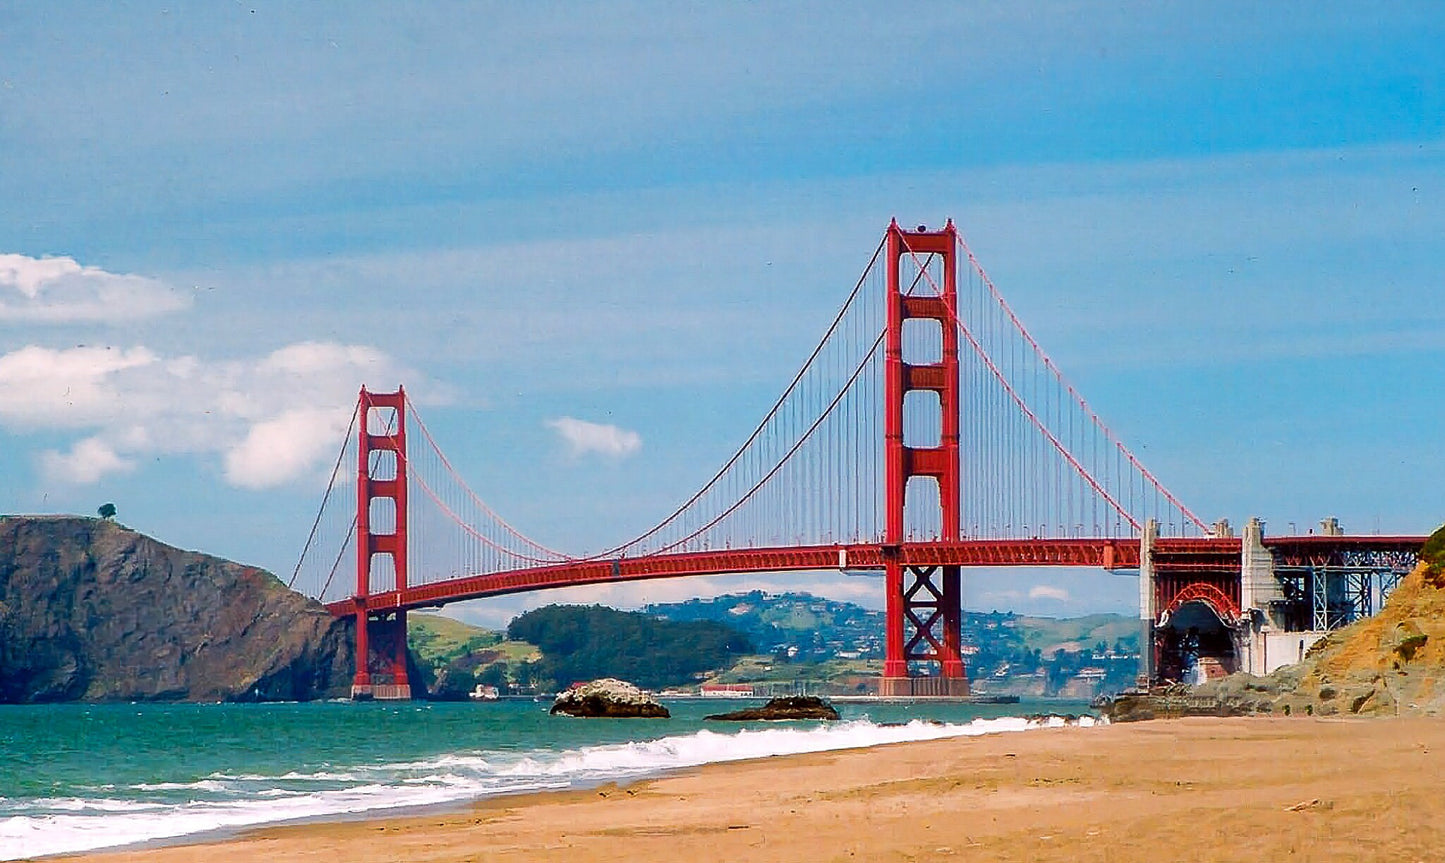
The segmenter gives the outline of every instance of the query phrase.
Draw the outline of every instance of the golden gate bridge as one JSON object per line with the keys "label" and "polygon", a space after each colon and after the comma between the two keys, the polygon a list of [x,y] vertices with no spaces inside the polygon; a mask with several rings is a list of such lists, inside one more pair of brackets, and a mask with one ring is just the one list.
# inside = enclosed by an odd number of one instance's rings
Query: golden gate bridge
{"label": "golden gate bridge", "polygon": [[[1188,604],[1204,608],[1236,634],[1250,626],[1250,611],[1298,581],[1283,577],[1255,586],[1247,560],[1262,552],[1285,571],[1344,571],[1356,612],[1380,598],[1423,543],[1423,537],[1263,538],[1259,530],[1235,538],[1225,522],[1207,525],[1166,488],[1101,420],[1020,321],[950,220],[942,230],[906,230],[893,221],[818,343],[751,434],[699,490],[645,532],[599,552],[576,554],[545,547],[508,523],[465,483],[438,446],[405,391],[375,392],[364,388],[291,584],[356,622],[354,697],[409,698],[405,639],[407,610],[490,596],[577,585],[700,575],[837,569],[882,571],[886,622],[881,696],[965,696],[969,682],[961,651],[962,570],[967,567],[1078,566],[1141,570],[1147,676],[1168,668],[1167,643],[1155,630]],[[1329,582],[1305,577],[1295,602],[1330,605]]]}

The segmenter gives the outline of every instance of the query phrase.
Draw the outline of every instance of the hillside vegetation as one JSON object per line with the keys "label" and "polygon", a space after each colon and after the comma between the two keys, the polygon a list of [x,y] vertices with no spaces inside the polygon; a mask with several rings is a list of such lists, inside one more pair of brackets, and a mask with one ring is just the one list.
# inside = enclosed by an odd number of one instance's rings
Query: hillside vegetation
{"label": "hillside vegetation", "polygon": [[536,665],[541,655],[533,644],[506,640],[502,633],[469,624],[437,614],[415,613],[408,617],[408,648],[420,683],[430,697],[442,700],[466,699],[478,684],[495,687],[501,692],[532,685],[538,673]]}
{"label": "hillside vegetation", "polygon": [[562,690],[574,682],[608,676],[622,678],[643,687],[654,688],[690,682],[704,674],[728,667],[735,657],[751,652],[752,645],[747,636],[732,628],[713,621],[671,622],[640,612],[625,612],[601,606],[575,606],[553,605],[525,613],[508,624],[508,639],[537,645],[543,655],[533,682],[541,685],[548,681]]}
{"label": "hillside vegetation", "polygon": [[[418,679],[435,699],[464,698],[478,684],[496,686],[503,694],[545,691],[602,676],[618,676],[652,688],[693,686],[701,682],[759,684],[763,691],[791,692],[802,686],[840,693],[874,692],[882,669],[883,613],[860,606],[800,593],[774,595],[756,591],[707,599],[648,606],[645,612],[623,612],[596,606],[553,606],[522,615],[502,634],[433,614],[412,614],[409,641]],[[1132,617],[1106,614],[1070,619],[1037,618],[997,612],[966,612],[963,635],[970,677],[977,693],[1087,697],[1132,685],[1137,669],[1138,624]]]}
{"label": "hillside vegetation", "polygon": [[882,656],[882,614],[851,603],[830,600],[804,593],[767,594],[761,590],[712,598],[646,606],[644,613],[676,622],[710,621],[720,623],[744,633],[760,653],[778,654],[780,659],[802,662],[847,658]]}
{"label": "hillside vegetation", "polygon": [[1028,616],[1015,616],[1015,627],[1019,633],[1024,647],[1048,655],[1061,650],[1071,652],[1094,649],[1100,642],[1112,648],[1117,644],[1122,652],[1136,652],[1140,630],[1139,621],[1135,618],[1114,614],[1096,614],[1073,618],[1047,618]]}
{"label": "hillside vegetation", "polygon": [[[818,682],[841,691],[866,691],[880,674],[883,654],[884,613],[803,593],[768,594],[754,591],[713,598],[647,606],[646,612],[672,620],[714,620],[746,632],[760,654],[742,659],[715,679],[724,683],[745,682],[780,684],[796,681]],[[962,637],[970,677],[978,693],[1087,697],[1132,686],[1137,672],[1139,627],[1136,619],[1112,613],[1065,619],[1022,616],[1007,612],[965,612]]]}

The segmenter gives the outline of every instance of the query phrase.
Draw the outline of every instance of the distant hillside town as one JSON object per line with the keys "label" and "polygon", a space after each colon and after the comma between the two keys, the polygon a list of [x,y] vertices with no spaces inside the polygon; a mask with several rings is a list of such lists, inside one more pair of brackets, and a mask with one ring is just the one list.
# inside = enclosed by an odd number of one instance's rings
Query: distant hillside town
{"label": "distant hillside town", "polygon": [[[876,693],[882,665],[884,621],[882,612],[802,593],[771,594],[757,591],[709,599],[650,605],[635,613],[596,606],[550,606],[520,615],[503,634],[480,629],[437,615],[413,615],[411,646],[421,677],[434,697],[550,692],[601,675],[621,675],[652,689],[714,697],[767,696],[797,692],[843,695]],[[1131,617],[1107,614],[1070,619],[1031,617],[1005,612],[965,613],[963,647],[974,694],[1082,698],[1120,691],[1133,683],[1138,669],[1138,623]]]}

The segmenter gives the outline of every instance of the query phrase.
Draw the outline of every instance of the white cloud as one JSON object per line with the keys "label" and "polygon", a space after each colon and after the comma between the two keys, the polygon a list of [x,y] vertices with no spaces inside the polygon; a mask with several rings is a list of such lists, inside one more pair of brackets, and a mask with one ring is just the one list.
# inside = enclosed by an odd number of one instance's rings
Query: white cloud
{"label": "white cloud", "polygon": [[333,455],[347,429],[348,416],[335,409],[299,409],[286,412],[275,418],[253,424],[242,441],[225,453],[225,477],[232,485],[248,488],[264,488],[282,484],[304,473],[312,466]]}
{"label": "white cloud", "polygon": [[1049,599],[1064,602],[1070,601],[1071,595],[1066,589],[1054,586],[1046,585],[1034,585],[1028,592],[1029,599]]}
{"label": "white cloud", "polygon": [[323,466],[339,446],[350,419],[358,386],[368,381],[385,387],[406,373],[383,353],[365,346],[309,342],[287,346],[258,358],[214,362],[192,356],[165,358],[146,348],[114,349],[85,347],[54,349],[31,345],[0,356],[0,426],[17,431],[90,430],[93,435],[75,444],[67,454],[52,450],[40,454],[41,469],[49,480],[89,484],[110,473],[131,469],[140,454],[177,453],[220,456],[226,481],[241,488],[266,488],[298,479]]}
{"label": "white cloud", "polygon": [[77,484],[89,484],[97,481],[108,474],[133,470],[134,462],[118,455],[111,445],[95,436],[76,442],[67,454],[52,450],[43,451],[40,456],[41,466],[46,477],[53,481]]}
{"label": "white cloud", "polygon": [[627,456],[637,451],[641,445],[641,437],[635,432],[626,430],[614,425],[594,423],[565,416],[545,422],[547,426],[553,428],[567,445],[570,455],[577,456],[592,452],[616,458]]}
{"label": "white cloud", "polygon": [[123,390],[114,385],[116,380],[147,377],[159,358],[145,347],[122,350],[100,347],[80,347],[58,350],[31,345],[0,356],[0,423],[25,430],[41,428],[66,428],[94,426],[122,416],[127,406],[122,402]]}
{"label": "white cloud", "polygon": [[110,273],[97,267],[83,266],[70,257],[34,258],[19,254],[0,254],[0,322],[52,323],[129,321],[157,316],[189,307],[190,298],[160,281],[136,275]]}

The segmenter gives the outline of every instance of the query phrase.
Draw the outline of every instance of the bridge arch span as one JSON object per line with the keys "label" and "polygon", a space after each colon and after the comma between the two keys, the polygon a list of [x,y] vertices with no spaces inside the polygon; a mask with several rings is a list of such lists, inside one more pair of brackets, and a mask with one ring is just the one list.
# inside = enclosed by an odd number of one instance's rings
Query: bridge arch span
{"label": "bridge arch span", "polygon": [[1194,582],[1179,590],[1162,611],[1154,635],[1155,664],[1163,679],[1195,683],[1234,672],[1239,668],[1241,621],[1241,612],[1234,600],[1217,585],[1206,582]]}
{"label": "bridge arch span", "polygon": [[[529,591],[593,584],[713,575],[834,570],[883,572],[889,559],[914,567],[943,566],[970,567],[1063,566],[1105,568],[1138,566],[1138,544],[1112,539],[1055,539],[1051,540],[960,540],[949,543],[907,543],[897,549],[879,544],[866,544],[737,549],[631,558],[573,560],[546,566],[477,575],[369,593],[365,605],[371,610],[434,607],[460,601]],[[355,597],[329,602],[327,607],[337,616],[356,612]]]}
{"label": "bridge arch span", "polygon": [[1201,604],[1214,614],[1223,625],[1233,627],[1237,625],[1241,616],[1241,612],[1236,602],[1217,585],[1207,582],[1194,582],[1179,590],[1160,614],[1158,623],[1160,627],[1168,626],[1171,620],[1186,604],[1195,603]]}

